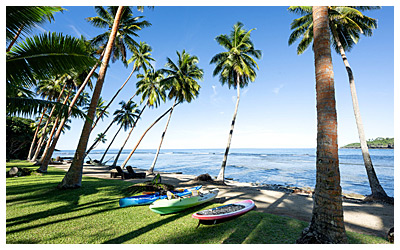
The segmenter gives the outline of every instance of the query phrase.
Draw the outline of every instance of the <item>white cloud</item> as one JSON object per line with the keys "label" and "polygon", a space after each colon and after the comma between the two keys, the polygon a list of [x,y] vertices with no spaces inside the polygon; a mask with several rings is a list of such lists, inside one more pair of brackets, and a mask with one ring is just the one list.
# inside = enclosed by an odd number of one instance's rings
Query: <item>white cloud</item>
{"label": "white cloud", "polygon": [[282,84],[278,85],[280,86],[274,88],[272,92],[277,95],[278,93],[279,95],[280,90],[285,86]]}

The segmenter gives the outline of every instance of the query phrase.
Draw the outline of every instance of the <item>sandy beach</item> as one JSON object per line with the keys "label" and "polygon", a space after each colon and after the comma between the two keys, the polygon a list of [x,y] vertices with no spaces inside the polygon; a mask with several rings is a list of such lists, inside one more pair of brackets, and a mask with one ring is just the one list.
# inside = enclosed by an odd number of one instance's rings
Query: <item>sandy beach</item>
{"label": "sandy beach", "polygon": [[[303,192],[300,190],[293,191],[288,189],[277,189],[270,186],[257,185],[250,183],[242,183],[231,180],[227,180],[225,185],[210,182],[198,181],[193,180],[196,176],[177,173],[173,173],[159,172],[162,178],[162,182],[173,185],[176,187],[189,187],[202,184],[204,190],[215,188],[219,188],[220,191],[217,197],[217,202],[226,204],[245,199],[251,199],[255,201],[257,211],[278,215],[285,216],[305,221],[310,221],[312,212],[313,204],[312,196],[311,192]],[[386,203],[362,203],[363,196],[355,194],[344,194],[345,197],[343,201],[344,215],[346,230],[382,237],[386,237],[388,230],[394,226],[394,206]],[[84,165],[83,175],[99,178],[110,179],[110,171],[108,167],[88,165]],[[64,164],[52,166],[67,171],[70,164]],[[143,182],[145,179],[130,179],[124,180],[133,183]],[[146,170],[134,168],[136,172],[141,172]],[[151,180],[154,176],[148,176],[145,180]]]}

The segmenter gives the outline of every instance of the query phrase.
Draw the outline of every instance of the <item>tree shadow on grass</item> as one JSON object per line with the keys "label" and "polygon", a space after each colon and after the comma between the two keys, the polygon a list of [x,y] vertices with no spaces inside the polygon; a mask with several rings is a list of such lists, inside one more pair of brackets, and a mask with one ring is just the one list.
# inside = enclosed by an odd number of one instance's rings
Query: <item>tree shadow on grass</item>
{"label": "tree shadow on grass", "polygon": [[187,209],[177,213],[168,215],[159,215],[161,218],[164,217],[166,218],[157,221],[153,223],[120,236],[103,242],[103,244],[118,244],[126,242],[135,238],[141,235],[149,232],[164,225],[179,219],[180,218],[186,216],[195,212],[203,209],[209,205],[211,205],[209,203],[205,203],[198,206],[192,207],[194,208]]}
{"label": "tree shadow on grass", "polygon": [[[8,230],[7,234],[19,232],[65,221],[93,215],[115,209],[118,205],[118,195],[123,187],[128,185],[120,181],[105,181],[101,179],[87,177],[83,177],[81,188],[69,190],[60,190],[55,187],[61,180],[65,173],[54,172],[50,171],[43,176],[36,176],[29,178],[20,178],[13,180],[7,188],[7,212],[6,226]],[[56,216],[75,212],[79,213],[63,216],[65,218],[53,220],[47,220],[42,223],[35,223],[35,221],[44,219],[52,216]],[[25,207],[32,207],[32,209],[21,211],[29,211],[19,213],[18,210]],[[104,198],[104,196],[95,196],[100,192],[105,195],[110,194],[110,198]],[[80,211],[88,209],[88,213],[84,214]],[[92,208],[96,210],[91,212]]]}

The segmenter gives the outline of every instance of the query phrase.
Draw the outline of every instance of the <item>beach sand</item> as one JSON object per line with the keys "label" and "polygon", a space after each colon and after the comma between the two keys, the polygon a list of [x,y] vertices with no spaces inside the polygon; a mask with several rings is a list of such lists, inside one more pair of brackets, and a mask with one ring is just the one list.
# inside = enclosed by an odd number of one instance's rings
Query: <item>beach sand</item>
{"label": "beach sand", "polygon": [[[177,173],[171,173],[159,172],[162,178],[162,182],[173,185],[177,188],[186,187],[190,187],[198,185],[203,185],[203,190],[207,190],[215,188],[219,188],[219,193],[216,202],[227,204],[241,200],[251,199],[255,202],[257,211],[264,212],[277,215],[286,216],[308,222],[311,220],[313,204],[312,193],[295,190],[300,192],[293,192],[293,190],[283,189],[277,190],[265,185],[257,185],[250,183],[243,183],[231,180],[227,180],[224,185],[212,182],[198,181],[193,181],[196,176]],[[366,234],[373,235],[386,238],[390,228],[394,226],[394,205],[383,203],[362,203],[363,196],[354,194],[346,194],[343,201],[344,217],[346,230]],[[98,178],[110,179],[110,171],[107,167],[88,165],[84,165],[83,172],[84,175]],[[69,163],[62,165],[54,165],[52,166],[67,171],[69,167]],[[130,179],[124,180],[133,183],[143,182],[145,179]],[[133,168],[138,172],[143,172],[146,170]],[[155,176],[148,176],[145,180],[150,180]]]}

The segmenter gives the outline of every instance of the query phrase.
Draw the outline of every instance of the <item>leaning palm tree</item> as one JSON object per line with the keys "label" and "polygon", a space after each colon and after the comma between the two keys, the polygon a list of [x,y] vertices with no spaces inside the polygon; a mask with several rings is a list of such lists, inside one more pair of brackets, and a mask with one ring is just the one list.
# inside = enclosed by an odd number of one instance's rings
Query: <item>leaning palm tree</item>
{"label": "leaning palm tree", "polygon": [[333,69],[330,46],[330,37],[328,21],[328,8],[321,6],[312,6],[313,32],[315,37],[313,48],[314,52],[317,102],[317,138],[316,183],[314,197],[313,210],[311,222],[308,228],[304,230],[301,237],[297,241],[297,243],[347,243],[347,238],[345,230],[343,217],[342,196],[340,182],[339,159],[338,155],[337,132],[337,120]]}
{"label": "leaning palm tree", "polygon": [[[137,42],[132,37],[138,37],[137,32],[146,27],[152,26],[147,20],[142,20],[145,16],[134,16],[131,8],[124,8],[120,20],[120,24],[117,28],[117,33],[114,41],[111,58],[113,63],[120,59],[126,67],[128,66],[127,55],[128,48],[132,52],[134,52],[135,46],[138,46]],[[98,16],[85,18],[89,23],[98,28],[108,29],[103,33],[98,35],[91,40],[92,46],[104,48],[108,41],[113,27],[118,6],[110,6],[106,8],[96,5],[95,10]]]}
{"label": "leaning palm tree", "polygon": [[61,182],[57,187],[62,189],[69,188],[76,188],[81,186],[82,175],[84,158],[87,145],[91,130],[91,127],[97,103],[100,96],[106,73],[109,61],[111,57],[114,41],[117,35],[117,31],[119,26],[124,7],[123,6],[119,6],[116,12],[113,25],[104,54],[104,57],[99,71],[99,75],[97,79],[96,85],[94,89],[90,106],[87,116],[88,117],[85,122],[82,131],[80,139],[72,162],[68,171]]}
{"label": "leaning palm tree", "polygon": [[[58,103],[65,89],[67,83],[62,84],[62,88],[59,80],[58,82],[58,79],[53,79],[51,80],[46,80],[39,82],[37,89],[37,93],[48,100],[56,100]],[[28,153],[27,160],[31,160],[35,146],[36,146],[36,141],[43,118],[47,111],[47,107],[44,109],[38,122],[36,128],[31,144],[30,148]],[[50,111],[51,115],[55,107],[54,106],[51,112]]]}
{"label": "leaning palm tree", "polygon": [[138,118],[135,122],[128,134],[123,144],[114,160],[114,161],[111,167],[115,167],[124,148],[129,139],[131,134],[142,114],[147,106],[152,108],[156,107],[157,109],[162,99],[165,103],[166,96],[165,91],[166,90],[165,85],[160,82],[164,77],[163,73],[159,70],[155,71],[154,69],[150,69],[144,72],[146,73],[137,75],[137,77],[142,79],[136,83],[137,90],[135,94],[141,94],[141,103],[146,102],[139,114]]}
{"label": "leaning palm tree", "polygon": [[254,81],[256,77],[256,73],[255,69],[259,67],[253,58],[261,59],[261,51],[255,49],[253,43],[250,38],[250,34],[254,29],[247,31],[243,28],[243,23],[237,22],[233,27],[233,29],[229,35],[220,35],[215,38],[218,43],[228,51],[222,52],[216,55],[211,59],[210,64],[215,63],[216,66],[213,72],[213,76],[219,75],[219,79],[223,86],[226,82],[229,88],[233,87],[233,88],[237,89],[237,97],[234,115],[232,120],[230,132],[228,137],[228,141],[221,167],[217,180],[224,182],[224,175],[231,142],[232,136],[237,114],[240,97],[240,88],[246,87],[250,81]]}
{"label": "leaning palm tree", "polygon": [[[350,51],[359,41],[361,34],[368,36],[372,36],[372,30],[377,27],[377,20],[362,14],[363,10],[379,9],[381,7],[375,6],[328,6],[329,24],[331,35],[331,43],[336,52],[341,55],[343,61],[348,75],[353,105],[353,109],[359,136],[360,143],[365,167],[367,174],[372,194],[366,199],[373,199],[393,202],[392,198],[388,196],[380,184],[372,163],[367,144],[360,112],[356,90],[354,76],[346,55],[344,51]],[[307,48],[313,40],[312,24],[312,8],[309,6],[291,6],[288,11],[301,14],[303,16],[293,21],[290,28],[294,30],[289,39],[289,45],[293,44],[296,40],[302,38],[297,48],[297,53],[302,54]]]}
{"label": "leaning palm tree", "polygon": [[[127,63],[129,64],[133,62],[133,68],[130,74],[126,80],[123,84],[114,95],[109,102],[102,113],[100,113],[93,125],[92,128],[93,130],[100,118],[102,118],[103,113],[104,113],[127,83],[135,71],[139,71],[140,68],[143,68],[145,72],[146,71],[148,67],[153,68],[151,64],[150,65],[150,61],[154,61],[155,60],[151,57],[151,53],[152,49],[149,45],[144,42],[140,42],[140,43],[137,47],[135,46],[131,49],[133,52],[133,56],[129,59]],[[129,99],[132,100],[133,98]]]}
{"label": "leaning palm tree", "polygon": [[174,100],[166,125],[161,137],[160,143],[155,156],[153,162],[151,166],[147,172],[149,174],[153,174],[156,162],[167,130],[175,105],[185,102],[185,101],[189,103],[197,97],[199,93],[200,87],[196,80],[203,80],[203,70],[197,66],[198,60],[197,56],[192,56],[184,51],[181,53],[177,52],[178,60],[176,64],[169,58],[167,58],[166,69],[161,70],[168,75],[163,81],[169,87],[169,92],[168,97],[170,100]]}
{"label": "leaning palm tree", "polygon": [[100,160],[100,164],[102,164],[105,157],[109,149],[123,127],[125,132],[126,131],[130,128],[134,127],[135,124],[139,116],[139,109],[137,109],[138,105],[131,101],[126,102],[122,101],[119,103],[122,107],[114,112],[114,119],[117,124],[120,124],[120,127],[115,134],[113,138],[106,149],[101,159]]}

